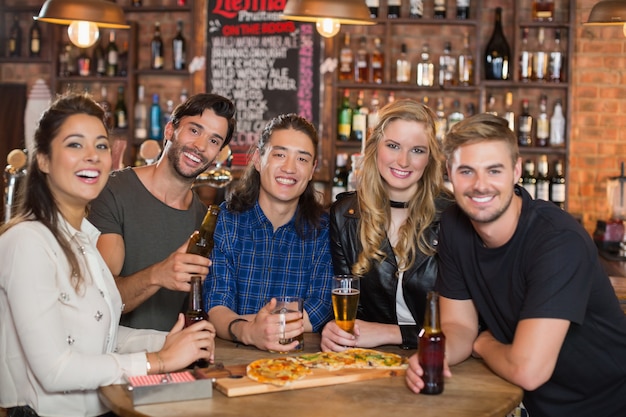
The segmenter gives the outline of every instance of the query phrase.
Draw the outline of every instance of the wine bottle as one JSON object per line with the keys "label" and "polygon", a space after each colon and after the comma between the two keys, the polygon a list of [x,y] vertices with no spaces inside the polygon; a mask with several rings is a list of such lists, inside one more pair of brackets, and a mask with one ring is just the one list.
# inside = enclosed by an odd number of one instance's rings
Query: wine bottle
{"label": "wine bottle", "polygon": [[407,57],[407,47],[404,42],[401,46],[401,52],[396,62],[396,82],[401,83],[408,83],[410,80],[411,66],[409,61]]}
{"label": "wine bottle", "polygon": [[529,103],[528,99],[522,99],[522,111],[518,118],[518,145],[523,147],[532,146],[532,134],[533,118],[530,113],[529,108]]}
{"label": "wine bottle", "polygon": [[143,141],[147,139],[148,133],[148,128],[147,123],[148,115],[147,106],[145,102],[145,87],[139,84],[137,94],[137,102],[135,103],[134,114],[134,119],[135,123],[134,128],[135,129],[134,134],[136,141]]}
{"label": "wine bottle", "polygon": [[379,12],[379,0],[366,0],[366,5],[368,6],[370,13],[370,17],[374,19],[378,18]]}
{"label": "wine bottle", "polygon": [[445,19],[446,17],[446,0],[434,0],[434,18],[437,19]]}
{"label": "wine bottle", "polygon": [[542,27],[538,29],[538,43],[537,50],[533,54],[533,58],[532,60],[533,64],[532,77],[533,81],[545,81],[547,77],[548,63],[549,57],[544,45],[545,35],[544,28]]}
{"label": "wine bottle", "polygon": [[443,393],[444,385],[443,369],[445,353],[445,336],[441,328],[438,300],[438,294],[434,291],[429,291],[427,297],[426,309],[423,327],[419,334],[418,351],[418,359],[423,372],[422,379],[425,385],[420,392],[422,394],[434,395]]}
{"label": "wine bottle", "polygon": [[537,180],[536,184],[537,186],[536,199],[541,199],[549,202],[549,192],[550,180],[548,176],[548,164],[547,155],[543,154],[545,155],[540,155],[537,166]]}
{"label": "wine bottle", "polygon": [[30,29],[29,46],[29,55],[32,57],[39,57],[41,54],[41,46],[42,38],[41,31],[38,24],[38,20],[33,20],[33,23]]}
{"label": "wine bottle", "polygon": [[348,155],[345,153],[338,153],[336,157],[336,167],[333,179],[331,202],[337,201],[336,200],[337,195],[343,192],[346,192],[348,187],[348,177],[349,173],[347,167],[347,161]]}
{"label": "wine bottle", "polygon": [[151,69],[164,69],[164,46],[161,34],[160,26],[160,22],[155,22],[155,26],[154,33],[153,37],[151,41]]}
{"label": "wine bottle", "polygon": [[150,110],[150,121],[149,138],[159,141],[163,140],[162,121],[162,112],[159,101],[159,94],[154,92],[152,104]]}
{"label": "wine bottle", "polygon": [[114,117],[111,105],[108,99],[108,92],[107,87],[103,85],[101,88],[101,97],[98,103],[104,112],[104,120],[106,125],[108,129],[112,129],[115,125]]}
{"label": "wine bottle", "polygon": [[8,55],[12,57],[20,57],[22,49],[22,30],[19,23],[19,17],[16,13],[13,17],[13,23],[11,27],[9,32],[8,49]]}
{"label": "wine bottle", "polygon": [[473,74],[474,60],[473,55],[469,43],[469,33],[464,34],[463,48],[461,52],[458,57],[458,62],[459,84],[463,86],[469,86],[473,85],[474,81],[474,72]]}
{"label": "wine bottle", "polygon": [[548,77],[550,81],[555,82],[559,82],[563,80],[563,54],[560,43],[561,39],[561,31],[557,28],[555,31],[554,45],[552,49],[549,54]]}
{"label": "wine bottle", "polygon": [[532,67],[533,63],[532,56],[532,52],[529,50],[528,43],[529,28],[526,27],[522,29],[521,49],[519,63],[519,75],[520,81],[527,82],[532,79]]}
{"label": "wine bottle", "polygon": [[485,51],[485,76],[487,80],[508,80],[510,77],[510,47],[504,35],[502,27],[502,7],[497,7],[495,11],[494,29]]}
{"label": "wine bottle", "polygon": [[422,45],[421,60],[416,67],[416,84],[419,86],[434,86],[434,65],[430,57],[429,45],[426,43]]}
{"label": "wine bottle", "polygon": [[352,115],[352,109],[350,103],[350,92],[346,89],[344,92],[343,98],[338,113],[338,139],[341,141],[346,141],[350,140],[351,133]]}
{"label": "wine bottle", "polygon": [[366,37],[362,36],[359,42],[359,47],[356,54],[355,63],[354,82],[364,83],[368,82],[370,77],[369,75],[370,71],[370,59],[369,54],[367,50],[367,42]]}
{"label": "wine bottle", "polygon": [[351,135],[351,139],[355,141],[361,142],[365,141],[366,136],[367,122],[367,112],[364,106],[364,93],[361,89],[358,94],[357,99],[357,103],[352,113]]}
{"label": "wine bottle", "polygon": [[439,86],[443,88],[452,86],[456,84],[456,59],[451,53],[451,42],[445,42],[444,46],[444,50],[439,59]]}
{"label": "wine bottle", "polygon": [[209,205],[206,213],[199,230],[194,231],[190,238],[186,252],[203,256],[209,259],[214,246],[214,242],[213,237],[220,211],[219,205]]}
{"label": "wine bottle", "polygon": [[[202,307],[202,277],[198,275],[195,275],[190,278],[190,291],[188,297],[188,307],[185,313],[185,328],[199,321],[208,320],[208,316]],[[202,368],[208,367],[210,363],[205,359],[199,359],[188,366],[188,368],[193,368],[197,367]]]}
{"label": "wine bottle", "polygon": [[534,172],[535,170],[534,162],[529,159],[525,161],[524,166],[522,177],[520,179],[520,183],[526,190],[531,196],[534,200],[536,197],[536,187],[537,179]]}
{"label": "wine bottle", "polygon": [[543,93],[540,98],[539,113],[536,124],[536,146],[540,147],[544,147],[548,146],[549,142],[550,132],[550,121],[548,117],[547,110],[547,96]]}
{"label": "wine bottle", "polygon": [[115,31],[111,31],[109,34],[109,42],[107,46],[106,53],[107,60],[106,73],[107,76],[116,76],[118,72],[118,62],[119,54],[115,36]]}
{"label": "wine bottle", "polygon": [[550,200],[562,209],[566,208],[565,207],[566,191],[566,180],[564,176],[563,169],[563,164],[561,160],[556,160],[554,167],[554,172],[550,179]]}
{"label": "wine bottle", "polygon": [[100,39],[94,48],[92,60],[93,69],[93,73],[99,76],[103,76],[106,75],[106,52],[101,40]]}
{"label": "wine bottle", "polygon": [[387,18],[390,19],[395,19],[400,17],[401,4],[401,0],[388,0],[388,9]]}
{"label": "wine bottle", "polygon": [[371,70],[371,82],[378,84],[383,84],[384,68],[384,54],[381,48],[381,40],[377,36],[374,40],[374,49],[371,54],[370,66]]}
{"label": "wine bottle", "polygon": [[457,0],[456,3],[456,18],[462,20],[469,19],[470,17],[470,0]]}
{"label": "wine bottle", "polygon": [[184,70],[186,66],[186,41],[183,35],[183,24],[182,20],[178,20],[177,25],[177,32],[175,36],[172,41],[173,67],[176,70]]}
{"label": "wine bottle", "polygon": [[549,142],[550,146],[555,147],[561,147],[565,146],[565,118],[563,114],[562,104],[561,104],[560,100],[556,100],[554,107],[553,114],[550,121],[550,138]]}
{"label": "wine bottle", "polygon": [[118,86],[118,92],[116,105],[114,110],[115,126],[117,128],[123,129],[128,127],[127,108],[125,102],[125,92],[123,86]]}
{"label": "wine bottle", "polygon": [[343,45],[340,50],[339,61],[339,81],[352,81],[354,78],[354,55],[350,43],[350,33],[344,33],[344,41]]}

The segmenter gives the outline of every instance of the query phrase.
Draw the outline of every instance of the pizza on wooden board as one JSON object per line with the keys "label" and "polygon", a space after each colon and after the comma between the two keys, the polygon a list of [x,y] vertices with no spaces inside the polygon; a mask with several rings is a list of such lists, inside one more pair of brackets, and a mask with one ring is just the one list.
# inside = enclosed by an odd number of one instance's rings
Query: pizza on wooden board
{"label": "pizza on wooden board", "polygon": [[246,373],[249,378],[258,382],[271,384],[279,386],[283,386],[293,381],[301,379],[312,372],[310,368],[301,363],[297,358],[291,357],[278,357],[280,358],[261,359],[254,361],[247,366]]}

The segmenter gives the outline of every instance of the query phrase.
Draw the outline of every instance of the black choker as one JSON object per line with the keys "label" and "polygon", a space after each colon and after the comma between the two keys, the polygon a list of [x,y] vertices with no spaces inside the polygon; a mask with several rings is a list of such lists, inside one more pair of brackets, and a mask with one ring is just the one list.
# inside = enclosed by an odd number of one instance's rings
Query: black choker
{"label": "black choker", "polygon": [[390,200],[390,206],[393,208],[407,208],[409,207],[409,203],[407,202],[401,202]]}

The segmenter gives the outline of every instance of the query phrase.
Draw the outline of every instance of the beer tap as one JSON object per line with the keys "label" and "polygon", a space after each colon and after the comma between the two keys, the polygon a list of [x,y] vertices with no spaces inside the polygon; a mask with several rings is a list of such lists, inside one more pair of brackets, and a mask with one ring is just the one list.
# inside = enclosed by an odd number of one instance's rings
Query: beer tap
{"label": "beer tap", "polygon": [[217,156],[215,160],[215,167],[203,172],[197,176],[192,186],[192,188],[207,186],[220,189],[226,187],[233,179],[230,170],[226,167],[221,166],[230,159],[232,153],[230,148],[227,144]]}
{"label": "beer tap", "polygon": [[14,149],[7,155],[7,165],[4,171],[5,188],[4,205],[4,223],[8,222],[12,217],[18,189],[21,181],[26,175],[26,168],[27,158],[26,151],[21,149]]}

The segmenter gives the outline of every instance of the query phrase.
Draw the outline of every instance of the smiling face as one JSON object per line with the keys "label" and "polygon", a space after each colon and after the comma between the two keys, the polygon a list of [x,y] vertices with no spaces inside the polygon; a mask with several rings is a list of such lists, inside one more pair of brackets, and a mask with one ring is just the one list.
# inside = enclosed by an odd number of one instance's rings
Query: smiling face
{"label": "smiling face", "polygon": [[516,214],[517,208],[511,205],[514,194],[514,187],[521,175],[521,161],[520,157],[514,164],[511,158],[510,149],[504,141],[496,140],[489,140],[461,146],[454,151],[448,163],[448,173],[454,188],[455,199],[460,207],[469,217],[476,227],[483,227],[501,222],[509,222]]}
{"label": "smiling face", "polygon": [[382,136],[377,145],[377,167],[380,174],[388,186],[389,198],[396,201],[409,201],[416,191],[420,180],[429,161],[429,143],[423,122],[410,121],[401,119],[396,119],[388,124],[385,128]]}
{"label": "smiling face", "polygon": [[265,147],[262,155],[257,148],[253,158],[256,170],[260,173],[260,180],[261,186],[259,196],[259,203],[264,210],[277,203],[292,205],[295,211],[299,198],[312,178],[316,163],[314,146],[310,137],[303,132],[289,128],[274,131],[271,135],[269,142]]}
{"label": "smiling face", "polygon": [[74,114],[65,120],[52,140],[49,155],[37,153],[37,162],[40,170],[46,174],[49,188],[62,212],[64,207],[70,207],[81,209],[98,196],[107,182],[112,163],[111,154],[107,133],[102,121],[96,117],[84,114]]}
{"label": "smiling face", "polygon": [[213,110],[207,109],[200,115],[186,116],[181,119],[179,126],[176,130],[171,122],[166,125],[165,138],[171,138],[171,142],[167,156],[176,173],[186,179],[194,179],[209,167],[220,151],[228,131],[228,122],[226,118],[216,115]]}

